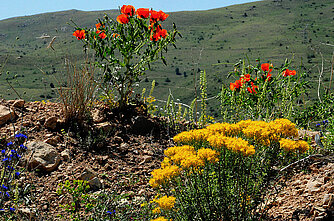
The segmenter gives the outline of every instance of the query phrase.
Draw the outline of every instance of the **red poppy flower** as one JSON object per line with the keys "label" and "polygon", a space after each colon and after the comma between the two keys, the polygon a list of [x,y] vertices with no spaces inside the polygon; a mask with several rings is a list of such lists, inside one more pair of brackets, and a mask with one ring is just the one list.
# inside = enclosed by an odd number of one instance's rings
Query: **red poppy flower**
{"label": "red poppy flower", "polygon": [[139,18],[143,18],[145,19],[149,17],[150,11],[148,8],[141,8],[137,9],[136,13],[138,17]]}
{"label": "red poppy flower", "polygon": [[97,30],[96,32],[101,39],[102,39],[106,38],[106,34],[105,33],[100,31],[101,30]]}
{"label": "red poppy flower", "polygon": [[270,73],[273,69],[273,65],[268,63],[265,63],[261,65],[261,69],[266,72]]}
{"label": "red poppy flower", "polygon": [[98,30],[102,27],[101,26],[104,28],[105,28],[104,24],[103,27],[101,23],[96,23],[98,24],[95,24],[97,30]]}
{"label": "red poppy flower", "polygon": [[74,36],[79,40],[86,38],[85,37],[85,30],[77,30],[73,33],[73,37]]}
{"label": "red poppy flower", "polygon": [[121,9],[121,13],[129,16],[133,16],[135,12],[135,10],[134,6],[130,5],[123,5]]}
{"label": "red poppy flower", "polygon": [[166,38],[167,34],[167,30],[166,29],[162,29],[159,33],[162,38]]}
{"label": "red poppy flower", "polygon": [[117,21],[122,24],[127,24],[129,22],[129,18],[126,14],[122,14],[117,17]]}
{"label": "red poppy flower", "polygon": [[242,81],[240,80],[236,80],[235,83],[237,89],[239,89],[242,85]]}
{"label": "red poppy flower", "polygon": [[251,78],[250,74],[245,74],[244,77],[246,82],[250,81],[250,76]]}
{"label": "red poppy flower", "polygon": [[160,13],[154,10],[151,10],[150,12],[151,16],[150,19],[151,23],[153,23],[159,20],[160,16]]}
{"label": "red poppy flower", "polygon": [[233,92],[236,88],[236,87],[235,83],[232,83],[231,81],[230,86],[230,88]]}
{"label": "red poppy flower", "polygon": [[113,33],[112,37],[115,38],[119,37],[120,35],[116,33]]}
{"label": "red poppy flower", "polygon": [[296,71],[295,70],[291,70],[287,69],[283,72],[283,76],[285,77],[293,75],[296,75]]}
{"label": "red poppy flower", "polygon": [[161,35],[160,37],[159,33],[155,32],[153,32],[150,37],[150,40],[153,41],[157,41],[161,39]]}
{"label": "red poppy flower", "polygon": [[166,20],[166,19],[169,15],[160,10],[158,13],[159,13],[159,20],[162,21]]}

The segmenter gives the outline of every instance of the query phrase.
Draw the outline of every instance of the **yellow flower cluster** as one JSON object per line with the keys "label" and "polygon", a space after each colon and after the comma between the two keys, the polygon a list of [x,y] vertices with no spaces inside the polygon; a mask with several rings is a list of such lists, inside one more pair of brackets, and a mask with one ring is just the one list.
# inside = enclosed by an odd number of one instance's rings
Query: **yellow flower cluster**
{"label": "yellow flower cluster", "polygon": [[200,142],[207,141],[215,150],[208,148],[203,148],[196,151],[194,147],[189,145],[177,146],[168,148],[164,153],[167,156],[161,164],[161,168],[153,171],[152,173],[153,177],[150,181],[152,187],[158,187],[165,182],[180,174],[181,171],[185,169],[193,168],[197,169],[204,166],[206,162],[214,163],[219,161],[219,152],[223,147],[231,151],[242,153],[243,155],[247,156],[255,154],[255,147],[241,137],[253,140],[257,143],[268,146],[273,142],[280,142],[282,149],[291,151],[294,150],[305,151],[309,149],[307,142],[299,141],[294,143],[290,140],[284,139],[281,138],[293,137],[298,135],[298,131],[295,124],[286,119],[277,119],[271,122],[257,121],[248,120],[242,121],[235,124],[221,123],[212,124],[203,129],[193,130],[180,133],[173,138],[176,143],[189,144],[195,142]]}
{"label": "yellow flower cluster", "polygon": [[244,140],[240,138],[228,137],[221,135],[214,135],[208,138],[208,140],[211,146],[217,148],[217,149],[226,148],[232,151],[236,152],[240,152],[243,154],[247,156],[249,155],[253,155],[255,152],[255,148],[254,146],[249,144],[248,141]]}
{"label": "yellow flower cluster", "polygon": [[294,124],[290,121],[286,119],[277,119],[273,121],[268,123],[263,121],[248,121],[240,122],[237,124],[243,125],[242,133],[249,139],[253,139],[258,142],[262,144],[267,146],[271,144],[271,142],[277,142],[282,138],[297,136],[298,135],[298,131],[295,124]]}
{"label": "yellow flower cluster", "polygon": [[200,142],[205,141],[210,134],[210,131],[206,129],[199,129],[195,130],[185,131],[180,133],[173,138],[174,142],[179,143],[188,144],[192,142]]}
{"label": "yellow flower cluster", "polygon": [[200,167],[204,167],[206,162],[211,163],[219,162],[218,156],[219,156],[218,152],[209,148],[202,148],[197,151],[193,147],[188,145],[182,146],[175,146],[169,148],[164,152],[166,156],[161,163],[161,169],[156,169],[151,173],[153,177],[149,181],[152,187],[154,188],[158,187],[173,178],[179,175],[182,170],[186,170],[190,168],[198,169]]}
{"label": "yellow flower cluster", "polygon": [[216,151],[209,148],[202,148],[197,151],[197,156],[202,160],[206,162],[215,163],[219,161],[218,157],[219,155],[217,151],[216,153]]}
{"label": "yellow flower cluster", "polygon": [[183,145],[185,146],[177,146],[171,147],[164,151],[164,154],[171,159],[174,163],[179,164],[180,164],[183,159],[191,155],[196,155],[196,151],[195,151],[194,147],[187,145]]}
{"label": "yellow flower cluster", "polygon": [[294,151],[299,150],[297,151],[304,152],[311,148],[310,147],[306,141],[296,141],[288,139],[284,139],[284,138],[279,141],[280,145],[281,148],[288,152],[290,151]]}
{"label": "yellow flower cluster", "polygon": [[191,167],[195,167],[195,168],[199,167],[204,166],[206,161],[207,162],[214,163],[218,161],[218,153],[214,150],[208,148],[204,148],[200,149],[196,152],[193,146],[185,145],[183,146],[177,146],[171,147],[166,150],[164,152],[167,157],[164,160],[161,165],[161,167],[164,167],[172,164],[170,163],[172,162],[177,165],[181,165],[182,168],[187,169]]}
{"label": "yellow flower cluster", "polygon": [[166,196],[164,196],[158,199],[157,198],[153,199],[153,202],[157,203],[158,205],[159,206],[152,210],[153,213],[161,213],[161,210],[169,211],[170,210],[173,208],[176,200],[176,198],[172,196],[168,197]]}
{"label": "yellow flower cluster", "polygon": [[158,187],[163,184],[167,182],[173,178],[174,177],[178,176],[180,172],[180,168],[179,167],[174,165],[170,165],[163,168],[156,169],[151,172],[153,178],[151,178],[149,182],[150,184],[153,188]]}
{"label": "yellow flower cluster", "polygon": [[211,136],[212,135],[217,134],[217,133],[226,136],[237,136],[240,132],[240,126],[237,124],[221,123],[218,123],[210,125],[205,129],[209,130]]}
{"label": "yellow flower cluster", "polygon": [[169,220],[163,217],[159,217],[155,219],[151,219],[151,221],[172,221],[172,219]]}

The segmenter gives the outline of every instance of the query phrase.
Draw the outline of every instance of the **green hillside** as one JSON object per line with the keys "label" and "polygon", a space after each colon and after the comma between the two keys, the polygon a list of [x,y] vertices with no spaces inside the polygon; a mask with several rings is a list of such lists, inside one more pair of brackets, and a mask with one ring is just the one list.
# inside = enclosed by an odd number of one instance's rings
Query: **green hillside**
{"label": "green hillside", "polygon": [[[167,55],[167,67],[160,63],[155,63],[147,74],[148,81],[142,81],[136,92],[140,93],[142,87],[150,87],[152,79],[159,83],[153,95],[160,99],[166,99],[169,91],[183,102],[189,104],[194,97],[194,81],[199,82],[198,70],[206,70],[208,78],[209,97],[217,94],[220,90],[222,83],[228,84],[234,79],[226,79],[227,73],[233,70],[233,64],[247,56],[253,65],[258,57],[263,62],[271,61],[276,66],[283,64],[285,59],[295,57],[291,69],[306,71],[309,75],[309,80],[314,86],[318,84],[319,72],[321,68],[321,53],[324,58],[324,72],[322,80],[322,86],[328,86],[330,77],[332,55],[334,48],[334,5],[332,0],[267,0],[204,11],[192,11],[171,13],[164,25],[168,30],[174,21],[183,37],[177,40],[178,49],[170,48]],[[84,58],[81,42],[77,41],[72,35],[74,28],[67,24],[72,20],[81,27],[92,27],[96,22],[96,18],[103,16],[104,11],[90,12],[71,10],[61,12],[49,13],[8,19],[0,21],[0,64],[7,64],[3,67],[0,79],[0,92],[5,99],[15,98],[16,94],[10,89],[5,81],[6,77],[26,100],[37,100],[54,98],[58,96],[50,87],[51,83],[56,86],[66,78],[65,57],[80,65]],[[46,49],[53,36],[57,36],[53,45],[54,49]],[[115,17],[120,12],[113,10],[105,12]],[[44,34],[49,35],[47,39],[37,38]],[[215,104],[212,104],[210,111],[214,111]],[[312,99],[316,95],[313,88]],[[222,65],[212,65],[218,63]],[[7,70],[10,74],[6,75]]]}

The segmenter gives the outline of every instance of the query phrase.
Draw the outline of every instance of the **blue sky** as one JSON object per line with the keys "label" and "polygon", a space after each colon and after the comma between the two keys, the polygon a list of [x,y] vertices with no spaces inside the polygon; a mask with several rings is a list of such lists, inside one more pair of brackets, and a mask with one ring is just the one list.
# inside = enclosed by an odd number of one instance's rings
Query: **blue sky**
{"label": "blue sky", "polygon": [[136,7],[151,8],[168,12],[190,10],[204,10],[249,2],[252,2],[256,0],[0,0],[0,20],[13,17],[30,15],[42,13],[51,12],[74,9],[88,11],[114,9],[116,9],[124,4],[130,4]]}

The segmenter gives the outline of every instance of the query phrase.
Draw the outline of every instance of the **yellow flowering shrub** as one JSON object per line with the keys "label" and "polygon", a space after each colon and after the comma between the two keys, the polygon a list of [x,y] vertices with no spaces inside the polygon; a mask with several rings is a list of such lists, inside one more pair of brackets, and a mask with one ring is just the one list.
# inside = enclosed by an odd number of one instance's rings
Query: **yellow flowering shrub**
{"label": "yellow flowering shrub", "polygon": [[208,140],[211,146],[217,148],[217,149],[226,148],[229,150],[236,152],[240,152],[245,155],[251,155],[255,153],[255,148],[253,145],[249,145],[248,141],[244,140],[240,138],[228,137],[221,135],[214,135],[208,138]]}
{"label": "yellow flowering shrub", "polygon": [[[196,220],[200,212],[204,220],[221,220],[222,216],[228,220],[233,216],[237,220],[241,220],[244,207],[250,215],[258,206],[259,201],[255,196],[259,196],[264,193],[268,180],[265,176],[275,176],[273,165],[280,167],[292,162],[300,157],[300,153],[307,151],[310,147],[307,142],[292,140],[299,134],[295,124],[286,119],[278,119],[270,122],[246,120],[234,124],[224,123],[217,123],[210,125],[203,129],[193,130],[180,133],[173,138],[178,145],[169,148],[164,151],[165,157],[161,164],[161,168],[153,171],[150,183],[153,188],[157,188],[172,197],[165,196],[160,198],[156,197],[153,201],[152,213],[171,217],[185,217],[189,220]],[[206,208],[210,208],[210,212],[199,210],[198,204]],[[255,190],[254,195],[248,195],[249,191]],[[162,216],[154,220],[167,220]],[[288,154],[291,152],[297,152],[297,154]],[[282,154],[284,150],[287,154]]]}
{"label": "yellow flowering shrub", "polygon": [[200,159],[197,155],[198,154],[191,154],[186,156],[182,159],[181,163],[181,167],[185,169],[188,169],[192,167],[192,168],[196,168],[204,166],[205,164],[204,160]]}
{"label": "yellow flowering shrub", "polygon": [[185,146],[177,146],[171,147],[164,151],[164,154],[172,160],[173,162],[178,164],[181,163],[182,159],[186,158],[188,155],[192,155],[196,154],[194,147],[187,145],[183,145]]}
{"label": "yellow flowering shrub", "polygon": [[207,162],[214,163],[219,161],[218,157],[219,155],[220,154],[216,151],[209,148],[202,148],[197,151],[197,155],[200,159],[205,161]]}
{"label": "yellow flowering shrub", "polygon": [[226,136],[235,136],[239,134],[241,130],[240,126],[237,124],[221,123],[217,123],[215,124],[210,125],[205,129],[209,130],[211,136],[212,135],[217,134],[217,133]]}
{"label": "yellow flowering shrub", "polygon": [[174,206],[176,199],[174,196],[169,196],[171,197],[165,196],[162,197],[158,199],[156,198],[152,201],[156,203],[157,203],[158,207],[154,209],[159,209],[157,210],[161,211],[161,209],[167,211],[171,210]]}
{"label": "yellow flowering shrub", "polygon": [[174,142],[179,143],[188,144],[194,142],[200,142],[205,141],[210,134],[210,131],[207,129],[196,129],[198,130],[193,130],[182,132],[177,135],[173,137]]}
{"label": "yellow flowering shrub", "polygon": [[292,151],[296,151],[297,150],[301,152],[304,152],[311,148],[310,147],[306,141],[296,141],[288,139],[284,139],[284,138],[279,141],[280,145],[281,148],[288,152]]}
{"label": "yellow flowering shrub", "polygon": [[172,165],[170,166],[166,166],[166,167],[153,170],[151,173],[153,177],[151,178],[149,182],[150,184],[153,188],[158,187],[173,178],[179,175],[180,171],[180,169],[178,166]]}

